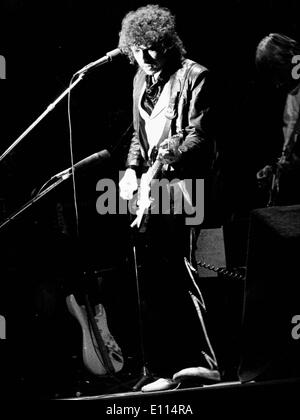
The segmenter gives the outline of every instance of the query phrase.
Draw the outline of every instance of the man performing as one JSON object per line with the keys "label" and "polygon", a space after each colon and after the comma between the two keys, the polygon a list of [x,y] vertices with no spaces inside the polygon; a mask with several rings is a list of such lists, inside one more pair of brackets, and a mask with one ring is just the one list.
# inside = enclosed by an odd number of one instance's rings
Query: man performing
{"label": "man performing", "polygon": [[[150,391],[173,388],[185,379],[196,378],[200,381],[220,381],[220,375],[215,355],[203,324],[199,325],[199,314],[193,304],[190,291],[192,273],[189,269],[192,262],[195,243],[201,222],[195,218],[195,226],[191,226],[179,203],[183,199],[184,203],[197,208],[201,203],[194,203],[200,185],[196,180],[207,180],[211,173],[215,156],[215,142],[210,133],[210,113],[209,72],[205,67],[185,57],[186,51],[175,29],[175,18],[168,9],[151,4],[128,13],[123,19],[118,46],[133,64],[138,65],[133,87],[133,121],[134,131],[129,150],[124,177],[120,180],[120,197],[130,201],[138,187],[138,178],[142,175],[141,188],[144,180],[149,181],[149,172],[154,177],[167,182],[167,189],[170,199],[170,211],[153,210],[147,213],[145,220],[131,223],[136,232],[137,255],[142,267],[141,271],[145,334],[147,339],[146,349],[149,365],[160,375],[171,379],[160,379],[143,387],[142,391]],[[198,307],[201,296],[194,297],[194,303],[198,298]],[[193,188],[187,188],[191,180]],[[142,203],[138,201],[139,209]]]}

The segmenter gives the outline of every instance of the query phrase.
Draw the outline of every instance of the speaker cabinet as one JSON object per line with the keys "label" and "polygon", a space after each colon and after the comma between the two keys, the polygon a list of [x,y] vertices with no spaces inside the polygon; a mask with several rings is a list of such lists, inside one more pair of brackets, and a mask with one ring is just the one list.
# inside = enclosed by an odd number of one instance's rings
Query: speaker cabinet
{"label": "speaker cabinet", "polygon": [[241,381],[276,379],[300,376],[300,341],[294,333],[296,326],[293,322],[296,315],[300,314],[300,275],[299,271],[300,255],[300,205],[265,208],[253,210],[250,215],[250,219],[247,252],[247,272],[245,286],[242,329],[241,357],[238,375]]}

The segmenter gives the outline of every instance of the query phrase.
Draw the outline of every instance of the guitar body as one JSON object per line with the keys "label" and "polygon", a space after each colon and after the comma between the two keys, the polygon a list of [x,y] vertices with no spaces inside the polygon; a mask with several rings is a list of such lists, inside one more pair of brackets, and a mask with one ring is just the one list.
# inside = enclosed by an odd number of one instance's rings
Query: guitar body
{"label": "guitar body", "polygon": [[[82,330],[82,338],[83,344],[82,351],[84,364],[91,373],[102,376],[108,373],[104,363],[93,332],[90,326],[85,306],[79,306],[73,294],[67,296],[66,301],[69,312],[78,320]],[[123,356],[120,348],[111,334],[108,328],[106,314],[104,306],[102,304],[98,304],[95,308],[96,310],[95,319],[99,333],[100,333],[115,372],[119,372],[123,368],[124,362]]]}
{"label": "guitar body", "polygon": [[[145,213],[153,204],[153,198],[151,198],[151,183],[160,173],[162,169],[163,165],[163,161],[160,155],[158,153],[154,163],[150,167],[147,172],[142,175],[140,185],[138,192],[138,198],[137,205],[136,216],[134,220],[130,226],[139,228],[143,219]],[[176,134],[166,139],[168,142],[168,148],[178,149],[178,147],[182,138],[182,134]]]}
{"label": "guitar body", "polygon": [[149,179],[149,171],[153,169],[151,167],[148,172],[142,175],[140,182],[136,204],[136,216],[134,220],[131,224],[131,228],[135,226],[138,228],[140,227],[143,220],[146,212],[150,209],[153,204],[153,198],[151,198],[151,182],[153,178]]}

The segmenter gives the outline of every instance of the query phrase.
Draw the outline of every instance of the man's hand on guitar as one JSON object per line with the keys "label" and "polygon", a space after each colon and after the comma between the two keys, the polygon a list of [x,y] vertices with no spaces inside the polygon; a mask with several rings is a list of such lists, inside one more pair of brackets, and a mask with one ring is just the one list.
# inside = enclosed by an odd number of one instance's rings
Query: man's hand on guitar
{"label": "man's hand on guitar", "polygon": [[181,152],[178,147],[179,147],[179,141],[174,141],[173,137],[169,139],[165,139],[161,144],[159,148],[158,154],[160,158],[161,158],[163,163],[168,164],[172,164],[179,161],[181,158],[182,153]]}
{"label": "man's hand on guitar", "polygon": [[119,184],[120,192],[120,197],[125,200],[131,200],[133,197],[133,193],[137,190],[138,186],[136,173],[134,169],[130,168],[128,168],[125,172],[125,173]]}
{"label": "man's hand on guitar", "polygon": [[293,170],[299,168],[300,164],[300,157],[295,154],[296,153],[291,153],[288,159],[288,157],[287,157],[283,154],[278,161],[278,165],[279,169],[283,172],[288,172]]}
{"label": "man's hand on guitar", "polygon": [[256,177],[258,182],[258,186],[263,189],[271,187],[270,186],[272,181],[273,171],[272,167],[270,165],[266,165],[266,166],[257,172]]}

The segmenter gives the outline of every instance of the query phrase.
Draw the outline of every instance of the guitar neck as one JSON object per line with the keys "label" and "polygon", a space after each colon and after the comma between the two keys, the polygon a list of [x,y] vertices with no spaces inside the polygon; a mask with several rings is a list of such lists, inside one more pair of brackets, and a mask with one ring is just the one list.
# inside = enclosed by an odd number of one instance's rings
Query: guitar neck
{"label": "guitar neck", "polygon": [[148,184],[154,179],[160,170],[163,165],[162,160],[159,158],[157,158],[151,167],[150,167],[145,175],[147,180]]}

